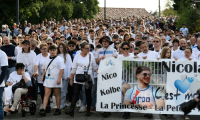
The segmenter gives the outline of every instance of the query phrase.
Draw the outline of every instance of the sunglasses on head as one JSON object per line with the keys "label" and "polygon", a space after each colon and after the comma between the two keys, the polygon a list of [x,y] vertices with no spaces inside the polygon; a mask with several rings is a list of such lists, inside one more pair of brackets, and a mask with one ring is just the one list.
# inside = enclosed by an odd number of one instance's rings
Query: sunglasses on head
{"label": "sunglasses on head", "polygon": [[129,50],[129,48],[121,48],[124,50]]}
{"label": "sunglasses on head", "polygon": [[155,43],[159,43],[159,41],[152,41]]}
{"label": "sunglasses on head", "polygon": [[47,43],[48,45],[52,45],[52,43]]}
{"label": "sunglasses on head", "polygon": [[69,45],[69,47],[74,47],[76,45]]}
{"label": "sunglasses on head", "polygon": [[153,74],[149,73],[150,74],[146,73],[141,74],[145,77],[147,77],[148,74],[149,77]]}

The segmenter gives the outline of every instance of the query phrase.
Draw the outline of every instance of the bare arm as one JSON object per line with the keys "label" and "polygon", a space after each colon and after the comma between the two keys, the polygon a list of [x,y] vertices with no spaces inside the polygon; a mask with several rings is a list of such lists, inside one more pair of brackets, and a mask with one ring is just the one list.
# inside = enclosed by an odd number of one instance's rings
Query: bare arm
{"label": "bare arm", "polygon": [[57,84],[60,84],[61,82],[62,77],[64,72],[64,69],[61,69],[60,72],[59,77],[57,81]]}

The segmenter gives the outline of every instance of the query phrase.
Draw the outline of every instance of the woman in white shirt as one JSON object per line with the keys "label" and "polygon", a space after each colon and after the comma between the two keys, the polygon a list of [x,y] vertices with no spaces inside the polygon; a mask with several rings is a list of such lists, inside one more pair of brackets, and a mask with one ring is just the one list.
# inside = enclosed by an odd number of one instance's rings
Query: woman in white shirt
{"label": "woman in white shirt", "polygon": [[66,97],[68,90],[67,92],[68,88],[68,84],[70,76],[70,72],[72,64],[72,61],[70,55],[68,54],[66,45],[62,42],[63,43],[60,43],[58,47],[58,51],[57,55],[61,57],[63,59],[65,66],[64,72],[63,74],[62,81],[61,96],[61,103],[60,107],[61,109],[65,108],[66,103],[67,105],[66,101]]}
{"label": "woman in white shirt", "polygon": [[[61,114],[60,105],[61,100],[60,93],[60,89],[62,86],[62,78],[65,67],[65,66],[64,62],[62,58],[58,56],[56,56],[57,54],[57,47],[55,45],[51,45],[48,49],[50,54],[50,56],[46,58],[43,66],[43,70],[42,81],[45,83],[43,84],[45,87],[45,93],[43,103],[43,109],[40,110],[39,114],[43,116],[46,116],[46,109],[50,94],[51,94],[52,89],[56,98],[56,102],[57,108],[55,112],[54,111],[54,115],[59,115]],[[44,77],[44,82],[43,80]]]}
{"label": "woman in white shirt", "polygon": [[[89,43],[84,43],[82,44],[81,45],[81,53],[76,55],[73,62],[72,67],[72,69],[70,77],[70,85],[74,87],[73,91],[73,95],[70,109],[69,111],[65,111],[65,114],[72,116],[74,116],[74,109],[79,95],[81,88],[82,90],[82,85],[85,85],[85,82],[81,83],[82,82],[76,82],[76,77],[73,75],[78,74],[84,74],[84,71],[88,71],[87,70],[89,63],[89,56],[91,56],[91,60],[89,68],[88,73],[91,77],[92,79],[92,81],[94,81],[93,76],[93,71],[94,69],[96,73],[98,71],[94,56],[91,54],[89,54],[90,48],[90,47]],[[87,101],[87,111],[86,116],[90,116],[91,97],[91,89],[85,89]]]}
{"label": "woman in white shirt", "polygon": [[123,42],[121,46],[122,51],[123,49],[123,54],[117,56],[120,57],[132,57],[133,59],[134,55],[135,54],[129,53],[130,47],[129,43],[127,42]]}
{"label": "woman in white shirt", "polygon": [[[34,74],[33,72],[32,76],[36,76],[37,78],[37,84],[40,90],[40,94],[42,101],[43,104],[44,93],[45,93],[43,84],[42,80],[43,68],[45,61],[46,58],[49,57],[50,54],[47,52],[48,48],[47,49],[48,45],[46,43],[42,43],[42,45],[41,43],[39,47],[41,52],[41,53],[36,56],[36,58],[34,66]],[[46,112],[49,113],[51,109],[50,106],[50,101],[48,101],[48,106],[47,104]],[[41,110],[41,107],[40,108]]]}

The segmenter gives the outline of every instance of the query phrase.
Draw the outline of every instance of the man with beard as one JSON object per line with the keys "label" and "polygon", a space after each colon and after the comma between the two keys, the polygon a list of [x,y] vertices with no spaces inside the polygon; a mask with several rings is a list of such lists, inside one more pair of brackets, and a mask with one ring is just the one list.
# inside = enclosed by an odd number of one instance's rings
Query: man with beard
{"label": "man with beard", "polygon": [[[180,47],[178,48],[180,49],[178,49],[174,52],[172,57],[175,59],[180,59],[185,58],[185,53],[184,52],[187,44],[185,39],[181,39],[179,42]],[[195,56],[194,52],[193,52],[191,57],[194,58],[195,58]]]}
{"label": "man with beard", "polygon": [[[139,66],[136,71],[136,75],[138,79],[138,85],[128,90],[127,91],[125,95],[124,102],[125,105],[131,105],[131,104],[143,106],[147,106],[147,109],[155,109],[155,105],[158,108],[163,107],[164,110],[165,104],[164,99],[161,97],[158,99],[159,98],[155,97],[155,92],[156,94],[156,96],[163,96],[161,95],[163,94],[154,87],[149,85],[150,83],[151,76],[151,72],[149,68],[145,66]],[[144,116],[150,118],[152,117],[152,114],[148,114]]]}

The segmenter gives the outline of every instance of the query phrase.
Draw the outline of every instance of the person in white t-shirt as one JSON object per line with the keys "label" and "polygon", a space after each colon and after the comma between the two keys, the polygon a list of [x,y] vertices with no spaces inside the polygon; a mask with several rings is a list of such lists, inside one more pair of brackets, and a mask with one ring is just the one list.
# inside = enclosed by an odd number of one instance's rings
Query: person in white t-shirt
{"label": "person in white t-shirt", "polygon": [[8,68],[8,59],[6,53],[1,50],[0,51],[0,69],[1,67],[0,72],[0,119],[4,120],[2,119],[4,119],[3,104],[3,99],[2,96],[3,98],[3,93],[5,85],[4,79],[6,74],[6,72]]}
{"label": "person in white t-shirt", "polygon": [[19,44],[16,48],[18,52],[22,51],[22,43],[24,40],[25,39],[21,36],[18,36],[18,40]]}
{"label": "person in white t-shirt", "polygon": [[[21,99],[21,95],[26,94],[28,90],[27,88],[18,88],[14,91],[13,92],[12,90],[12,86],[19,82],[23,77],[23,81],[24,80],[27,87],[29,87],[31,84],[31,78],[29,74],[30,73],[24,72],[24,67],[26,66],[22,63],[18,63],[15,65],[16,71],[13,71],[10,75],[6,83],[6,85],[9,87],[4,88],[3,98],[4,104],[4,111],[15,111],[18,104],[19,104],[19,100]],[[11,105],[13,99],[13,95],[14,97],[14,103],[13,103],[11,108],[9,108],[9,105]],[[14,94],[12,93],[14,92]]]}
{"label": "person in white t-shirt", "polygon": [[[181,39],[179,42],[179,46],[180,45],[179,49],[177,49],[177,50],[173,52],[173,54],[172,58],[176,59],[180,59],[185,58],[185,53],[184,52],[187,44],[185,39]],[[195,53],[194,55],[193,51],[191,57],[194,58],[195,58]]]}
{"label": "person in white t-shirt", "polygon": [[42,81],[45,83],[43,84],[45,87],[45,93],[43,103],[43,109],[40,110],[39,114],[43,116],[46,116],[46,108],[48,101],[50,95],[52,90],[53,90],[54,94],[56,98],[56,102],[57,108],[55,112],[54,111],[54,115],[59,115],[61,114],[60,105],[61,99],[60,94],[60,90],[62,86],[62,77],[64,72],[65,66],[64,62],[62,58],[58,56],[56,56],[57,52],[57,49],[55,45],[51,45],[48,50],[49,50],[50,56],[46,58],[43,66],[43,70]]}
{"label": "person in white t-shirt", "polygon": [[65,109],[66,106],[67,108],[66,98],[68,87],[68,85],[70,77],[70,72],[72,64],[72,60],[70,55],[68,54],[66,45],[64,43],[60,43],[58,46],[58,50],[57,55],[61,57],[63,59],[65,66],[64,72],[63,74],[62,81],[61,96],[61,103],[60,107],[61,109]]}
{"label": "person in white t-shirt", "polygon": [[134,55],[135,54],[129,53],[130,46],[128,42],[123,42],[121,46],[122,51],[123,49],[123,54],[117,56],[120,57],[132,57],[133,59]]}
{"label": "person in white t-shirt", "polygon": [[[66,109],[65,114],[72,116],[74,116],[74,110],[76,103],[77,102],[80,91],[82,89],[82,85],[85,85],[85,82],[77,82],[76,80],[76,76],[73,75],[78,74],[85,74],[87,71],[89,76],[90,75],[93,82],[94,84],[94,81],[93,70],[98,73],[97,70],[98,70],[97,67],[94,56],[93,55],[89,53],[90,48],[89,43],[83,43],[82,45],[81,43],[81,48],[82,52],[81,53],[76,55],[73,61],[71,74],[70,77],[70,85],[74,87],[73,91],[73,95],[70,109],[69,111],[67,110]],[[86,116],[90,116],[91,97],[91,88],[85,88],[87,103],[87,111]]]}
{"label": "person in white t-shirt", "polygon": [[200,38],[197,38],[197,47],[193,48],[193,51],[196,57],[196,59],[198,59],[199,61],[200,57]]}
{"label": "person in white t-shirt", "polygon": [[156,52],[152,51],[149,50],[149,46],[148,43],[143,41],[142,43],[141,41],[140,48],[141,48],[143,52],[139,53],[137,56],[137,57],[145,59],[148,58],[155,58],[155,59],[159,58],[158,54]]}
{"label": "person in white t-shirt", "polygon": [[[43,104],[44,95],[45,91],[44,91],[45,89],[43,85],[43,84],[42,80],[43,68],[45,61],[46,58],[49,57],[50,54],[47,52],[48,48],[48,45],[46,43],[42,43],[41,45],[40,43],[40,47],[39,45],[41,53],[36,56],[36,58],[34,66],[34,73],[31,75],[34,76],[37,78],[37,84],[39,88],[40,92],[41,100],[42,98],[42,102]],[[51,110],[50,103],[50,101],[48,101],[47,108],[46,107],[46,111],[48,114]],[[41,103],[40,109],[42,109],[42,105]]]}
{"label": "person in white t-shirt", "polygon": [[[186,48],[185,48],[184,52],[184,56],[180,59],[187,59],[190,60],[195,59],[197,58],[193,58],[192,55],[192,48],[188,47]],[[178,58],[173,58],[176,60],[178,60]]]}

